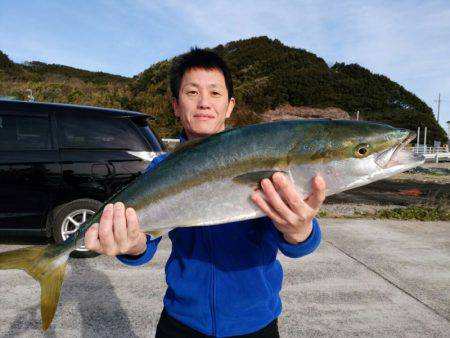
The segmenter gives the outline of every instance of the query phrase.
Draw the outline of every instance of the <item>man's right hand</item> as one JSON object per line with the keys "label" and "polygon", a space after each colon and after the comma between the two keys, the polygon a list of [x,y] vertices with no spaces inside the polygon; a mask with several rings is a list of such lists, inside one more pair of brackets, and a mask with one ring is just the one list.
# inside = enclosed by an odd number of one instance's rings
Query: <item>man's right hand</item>
{"label": "man's right hand", "polygon": [[138,256],[146,251],[146,235],[140,228],[137,215],[133,208],[125,208],[124,203],[119,202],[106,205],[101,216],[100,223],[96,223],[91,226],[86,233],[84,240],[86,248],[92,251],[109,256],[126,255]]}

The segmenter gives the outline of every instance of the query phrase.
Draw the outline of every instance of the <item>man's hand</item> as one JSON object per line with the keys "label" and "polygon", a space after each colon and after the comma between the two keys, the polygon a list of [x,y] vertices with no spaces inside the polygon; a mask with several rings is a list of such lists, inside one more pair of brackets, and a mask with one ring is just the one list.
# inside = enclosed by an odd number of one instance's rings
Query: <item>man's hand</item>
{"label": "man's hand", "polygon": [[303,200],[296,190],[294,185],[283,173],[277,172],[272,176],[272,180],[264,178],[261,182],[264,197],[257,192],[253,193],[251,197],[253,201],[274,223],[276,228],[283,233],[285,239],[288,243],[297,244],[306,240],[312,232],[312,220],[318,212],[325,198],[325,190],[326,184],[322,177],[318,175],[313,179],[312,186],[312,191],[309,197]]}
{"label": "man's hand", "polygon": [[86,233],[84,240],[86,248],[92,251],[110,256],[122,255],[122,254],[138,256],[146,251],[146,236],[140,228],[136,212],[133,208],[125,208],[124,203],[119,202],[106,205],[101,216],[100,223],[96,223],[91,226]]}

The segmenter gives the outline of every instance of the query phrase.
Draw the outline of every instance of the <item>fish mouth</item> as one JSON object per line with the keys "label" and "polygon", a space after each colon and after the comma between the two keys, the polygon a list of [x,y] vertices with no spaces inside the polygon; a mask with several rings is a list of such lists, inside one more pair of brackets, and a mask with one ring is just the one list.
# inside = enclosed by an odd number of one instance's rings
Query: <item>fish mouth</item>
{"label": "fish mouth", "polygon": [[422,155],[416,154],[405,148],[410,142],[416,138],[416,132],[409,131],[401,141],[399,144],[384,151],[380,153],[377,157],[375,161],[381,168],[386,169],[398,166],[404,166],[413,167],[419,165],[425,161],[425,157]]}

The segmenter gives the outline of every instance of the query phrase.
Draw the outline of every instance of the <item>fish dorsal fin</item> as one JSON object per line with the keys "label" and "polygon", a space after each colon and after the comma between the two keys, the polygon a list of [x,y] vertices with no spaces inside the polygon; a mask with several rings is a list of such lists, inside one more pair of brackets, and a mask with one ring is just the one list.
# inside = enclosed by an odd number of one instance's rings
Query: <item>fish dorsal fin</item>
{"label": "fish dorsal fin", "polygon": [[237,176],[233,178],[233,181],[240,184],[251,186],[259,185],[262,179],[272,177],[273,174],[277,172],[281,172],[285,174],[287,174],[287,172],[279,170],[265,170],[261,171],[258,171],[250,172]]}
{"label": "fish dorsal fin", "polygon": [[191,148],[203,141],[203,140],[207,138],[207,136],[205,137],[203,137],[191,140],[188,140],[178,144],[172,152],[172,154],[176,154],[186,149]]}

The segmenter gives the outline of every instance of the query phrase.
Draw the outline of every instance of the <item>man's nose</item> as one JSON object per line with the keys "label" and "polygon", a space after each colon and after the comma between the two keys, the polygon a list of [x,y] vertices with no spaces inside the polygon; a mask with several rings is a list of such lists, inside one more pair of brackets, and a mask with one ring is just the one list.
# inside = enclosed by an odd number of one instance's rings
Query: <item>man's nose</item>
{"label": "man's nose", "polygon": [[211,108],[210,107],[210,103],[208,95],[205,93],[200,93],[198,103],[198,108],[205,109]]}

